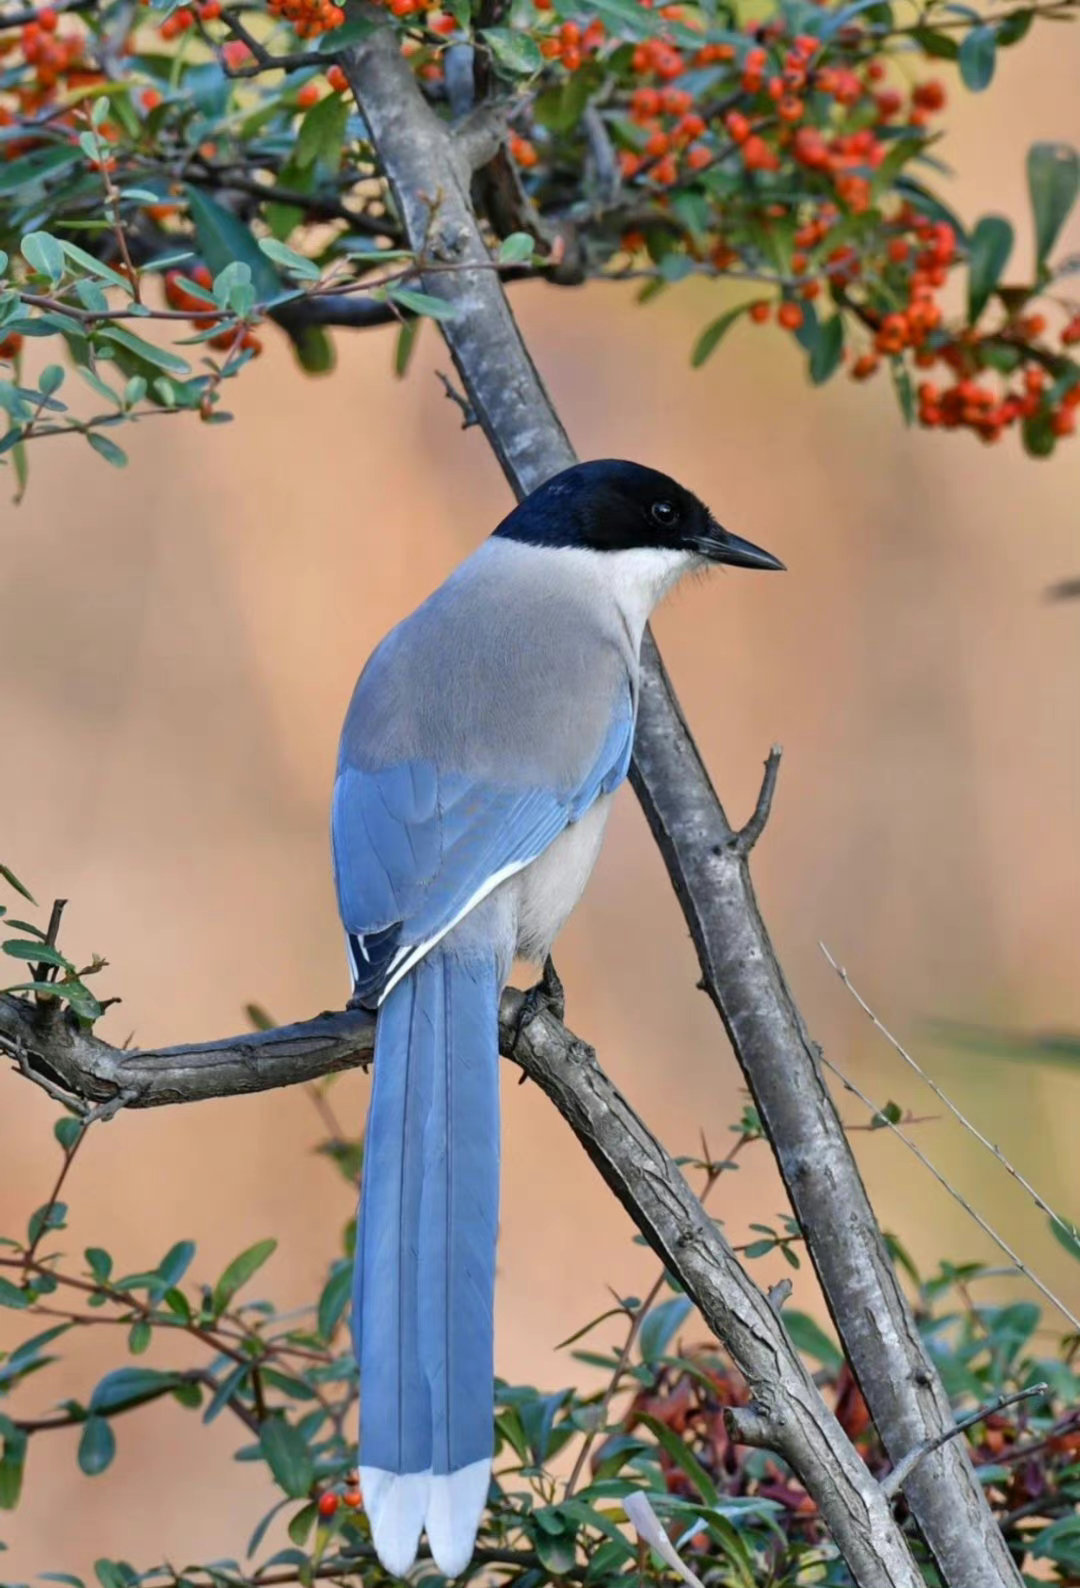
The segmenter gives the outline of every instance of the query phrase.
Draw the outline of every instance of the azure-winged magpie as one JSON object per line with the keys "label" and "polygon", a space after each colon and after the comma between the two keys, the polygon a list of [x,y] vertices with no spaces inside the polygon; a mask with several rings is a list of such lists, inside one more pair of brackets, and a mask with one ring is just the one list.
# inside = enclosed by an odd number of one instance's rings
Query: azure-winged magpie
{"label": "azure-winged magpie", "polygon": [[368,1123],[355,1268],[353,1324],[361,1387],[360,1480],[378,1554],[387,1570],[403,1574],[414,1561],[422,1528],[438,1567],[452,1577],[467,1566],[489,1487],[493,1446],[493,1296],[499,1177],[498,1004],[515,955],[541,962],[578,899],[596,860],[613,794],[628,772],[636,715],[641,637],[652,607],[685,572],[713,563],[778,570],[778,559],[724,530],[694,495],[660,472],[610,459],[577,465],[553,477],[523,501],[449,578],[378,646],[359,679],[343,729],[333,807],[334,870],[357,1002],[377,1009],[374,1084]]}

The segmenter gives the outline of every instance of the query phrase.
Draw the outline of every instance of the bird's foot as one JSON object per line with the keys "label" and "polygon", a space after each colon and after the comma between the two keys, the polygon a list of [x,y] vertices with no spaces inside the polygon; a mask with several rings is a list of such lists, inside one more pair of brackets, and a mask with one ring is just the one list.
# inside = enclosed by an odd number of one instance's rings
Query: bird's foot
{"label": "bird's foot", "polygon": [[544,963],[541,980],[524,993],[515,1024],[514,1045],[516,1045],[526,1027],[541,1013],[549,1012],[562,1023],[565,1013],[565,991],[550,954]]}

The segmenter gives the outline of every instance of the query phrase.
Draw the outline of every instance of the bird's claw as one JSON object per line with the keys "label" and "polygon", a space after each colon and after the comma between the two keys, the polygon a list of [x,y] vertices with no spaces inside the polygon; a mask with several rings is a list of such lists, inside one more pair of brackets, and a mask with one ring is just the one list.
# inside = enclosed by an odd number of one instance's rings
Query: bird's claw
{"label": "bird's claw", "polygon": [[526,991],[522,998],[515,1024],[514,1043],[515,1047],[524,1030],[539,1014],[550,1012],[558,1021],[563,1022],[565,1011],[565,991],[550,954],[545,961],[540,981]]}

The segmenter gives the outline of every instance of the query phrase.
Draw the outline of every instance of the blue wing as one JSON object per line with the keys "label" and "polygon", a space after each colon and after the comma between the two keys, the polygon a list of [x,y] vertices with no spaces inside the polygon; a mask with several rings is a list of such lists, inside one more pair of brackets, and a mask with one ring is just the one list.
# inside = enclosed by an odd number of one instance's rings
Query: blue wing
{"label": "blue wing", "polygon": [[455,772],[440,771],[432,762],[413,758],[370,771],[342,761],[335,786],[332,823],[335,872],[340,910],[349,941],[358,998],[377,996],[493,887],[542,853],[566,826],[580,818],[600,795],[612,792],[627,774],[635,719],[629,684],[620,694],[609,732],[597,760],[578,787],[568,790],[502,787]]}

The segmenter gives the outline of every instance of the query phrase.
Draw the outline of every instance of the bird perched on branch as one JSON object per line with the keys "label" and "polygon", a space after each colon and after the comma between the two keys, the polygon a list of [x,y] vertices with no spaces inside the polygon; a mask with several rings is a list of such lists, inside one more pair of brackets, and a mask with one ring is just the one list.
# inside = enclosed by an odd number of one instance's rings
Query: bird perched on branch
{"label": "bird perched on branch", "polygon": [[453,1577],[468,1565],[490,1482],[493,1447],[493,1298],[499,1174],[498,1006],[515,955],[544,963],[597,858],[613,794],[628,771],[637,709],[640,639],[652,608],[685,572],[713,563],[779,570],[778,559],[724,530],[695,496],[662,473],[625,461],[596,461],[569,468],[534,491],[454,573],[377,647],[358,681],[343,729],[333,806],[333,846],[338,897],[354,984],[353,1002],[379,1010],[355,1265],[353,1329],[361,1383],[361,1483],[377,1552],[386,1569],[402,1575],[414,1561],[422,1528],[439,1569]]}

